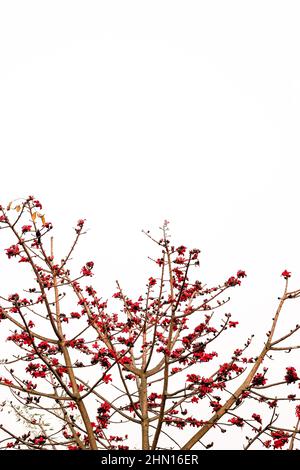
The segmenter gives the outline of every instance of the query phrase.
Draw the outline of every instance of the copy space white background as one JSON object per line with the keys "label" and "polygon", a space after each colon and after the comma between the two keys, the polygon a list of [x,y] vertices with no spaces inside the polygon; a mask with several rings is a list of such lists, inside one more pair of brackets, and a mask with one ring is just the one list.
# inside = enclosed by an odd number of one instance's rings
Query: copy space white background
{"label": "copy space white background", "polygon": [[[175,242],[202,249],[200,279],[210,283],[220,282],[239,269],[246,269],[248,276],[242,287],[233,290],[230,310],[242,325],[227,338],[234,338],[238,346],[252,331],[257,337],[256,348],[260,348],[283,285],[280,275],[284,268],[292,271],[292,289],[300,286],[299,212],[300,40],[300,7],[298,1],[125,1],[11,1],[0,4],[0,108],[1,204],[32,193],[44,203],[46,218],[56,225],[57,248],[63,253],[73,235],[72,228],[79,217],[86,218],[90,230],[77,253],[83,262],[95,259],[96,285],[106,298],[115,290],[115,279],[119,279],[128,293],[142,292],[151,268],[146,256],[151,254],[152,246],[141,233],[141,228],[155,230],[166,217],[170,222]],[[292,305],[286,315],[293,315],[296,322],[299,309]],[[15,279],[15,273],[5,272],[6,285],[9,279]],[[0,239],[1,251],[6,246]]]}

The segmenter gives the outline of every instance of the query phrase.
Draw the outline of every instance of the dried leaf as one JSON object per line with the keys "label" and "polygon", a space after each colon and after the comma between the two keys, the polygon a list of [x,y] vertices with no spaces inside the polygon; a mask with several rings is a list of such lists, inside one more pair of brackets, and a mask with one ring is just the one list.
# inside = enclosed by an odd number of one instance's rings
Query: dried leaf
{"label": "dried leaf", "polygon": [[9,211],[11,207],[13,201],[9,202],[9,203],[7,207],[7,211]]}
{"label": "dried leaf", "polygon": [[32,217],[33,222],[34,220],[35,222],[37,215],[36,211],[34,214],[33,212],[31,219]]}
{"label": "dried leaf", "polygon": [[43,214],[41,217],[42,224],[45,225],[46,222],[45,217]]}
{"label": "dried leaf", "polygon": [[21,208],[20,204],[19,206],[18,204],[15,208],[16,211],[19,212],[20,212]]}

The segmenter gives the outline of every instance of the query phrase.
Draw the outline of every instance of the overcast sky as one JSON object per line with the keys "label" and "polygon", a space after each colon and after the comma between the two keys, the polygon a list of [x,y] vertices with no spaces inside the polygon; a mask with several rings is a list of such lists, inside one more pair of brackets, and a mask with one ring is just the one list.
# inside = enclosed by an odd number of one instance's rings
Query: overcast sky
{"label": "overcast sky", "polygon": [[[151,267],[147,260],[153,247],[141,232],[143,228],[155,231],[164,219],[170,220],[174,242],[202,249],[200,278],[209,282],[220,282],[239,269],[245,269],[248,276],[242,287],[234,290],[231,309],[235,320],[240,320],[243,337],[251,331],[262,337],[269,325],[283,282],[279,275],[285,269],[292,271],[291,288],[300,287],[299,161],[300,91],[300,5],[298,1],[164,1],[16,1],[0,2],[0,112],[1,204],[32,193],[43,202],[47,218],[58,227],[56,244],[61,250],[68,245],[74,224],[81,217],[86,218],[90,230],[77,255],[85,261],[94,257],[97,263],[95,283],[106,296],[115,290],[115,279],[119,279],[128,292],[142,291]],[[291,307],[295,316],[299,308]]]}

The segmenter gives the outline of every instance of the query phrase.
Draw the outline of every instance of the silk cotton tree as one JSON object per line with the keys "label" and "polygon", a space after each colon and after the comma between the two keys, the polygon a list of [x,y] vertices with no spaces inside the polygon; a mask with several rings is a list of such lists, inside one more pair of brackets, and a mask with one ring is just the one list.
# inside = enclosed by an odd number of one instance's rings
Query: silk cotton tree
{"label": "silk cotton tree", "polygon": [[[31,196],[0,207],[0,227],[11,241],[2,254],[11,262],[10,270],[24,270],[28,281],[19,292],[13,285],[8,293],[0,292],[1,333],[7,340],[0,345],[2,352],[0,386],[2,400],[1,447],[11,449],[67,449],[71,450],[132,449],[192,449],[212,447],[219,433],[240,428],[245,430],[240,448],[293,449],[299,447],[300,408],[297,369],[291,365],[282,373],[281,381],[270,382],[268,376],[278,369],[278,353],[296,351],[300,346],[289,344],[290,338],[296,336],[300,326],[296,325],[288,331],[278,332],[278,320],[285,303],[300,296],[300,290],[290,291],[288,287],[291,272],[283,271],[284,289],[265,341],[259,354],[253,358],[248,352],[252,336],[238,349],[231,350],[227,334],[239,324],[225,311],[229,290],[240,285],[246,274],[242,269],[221,283],[210,287],[198,279],[200,250],[172,245],[167,220],[161,228],[160,237],[156,238],[149,232],[144,232],[159,251],[158,256],[152,257],[153,274],[146,283],[146,288],[138,298],[129,297],[118,281],[112,300],[103,300],[92,281],[94,261],[84,262],[78,272],[70,267],[80,237],[85,234],[85,220],[80,219],[75,228],[75,236],[70,248],[63,259],[56,259],[51,223],[47,219],[38,200]],[[289,404],[289,411],[283,425],[280,419],[281,407]],[[275,353],[270,368],[265,365]],[[216,348],[224,340],[221,354]]]}

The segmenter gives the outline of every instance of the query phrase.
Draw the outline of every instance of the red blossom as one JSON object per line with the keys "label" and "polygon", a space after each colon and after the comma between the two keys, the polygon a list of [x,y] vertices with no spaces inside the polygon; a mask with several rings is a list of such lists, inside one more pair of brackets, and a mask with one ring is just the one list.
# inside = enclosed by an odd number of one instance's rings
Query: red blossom
{"label": "red blossom", "polygon": [[241,283],[241,281],[237,278],[233,276],[231,276],[225,283],[225,285],[229,287],[233,287],[237,285],[240,285]]}
{"label": "red blossom", "polygon": [[273,445],[274,449],[281,449],[286,443],[287,445],[290,436],[287,432],[279,430],[278,430],[270,432],[273,439]]}
{"label": "red blossom", "polygon": [[124,377],[128,380],[135,380],[135,375],[133,374],[128,374]]}
{"label": "red blossom", "polygon": [[25,262],[29,262],[29,259],[25,256],[21,256],[18,262],[21,263]]}
{"label": "red blossom", "polygon": [[107,384],[110,382],[112,382],[112,379],[111,374],[106,374],[104,375],[102,380]]}
{"label": "red blossom", "polygon": [[186,261],[186,259],[182,256],[178,256],[174,261],[175,264],[184,264]]}
{"label": "red blossom", "polygon": [[8,296],[8,301],[11,302],[15,302],[19,301],[19,294],[17,293],[15,293]]}
{"label": "red blossom", "polygon": [[212,401],[211,400],[210,405],[213,409],[214,412],[217,412],[222,406],[219,401]]}
{"label": "red blossom", "polygon": [[158,282],[152,277],[150,277],[149,280],[149,286],[153,286]]}
{"label": "red blossom", "polygon": [[178,367],[175,367],[171,369],[171,375],[175,374],[181,371],[182,369]]}
{"label": "red blossom", "polygon": [[198,383],[202,382],[201,381],[201,377],[199,375],[193,374],[188,374],[187,377],[187,382]]}
{"label": "red blossom", "polygon": [[35,207],[39,209],[42,209],[42,205],[39,200],[34,200],[33,202]]}
{"label": "red blossom", "polygon": [[262,420],[260,415],[255,413],[253,413],[252,416],[253,419],[259,423],[262,424]]}
{"label": "red blossom", "polygon": [[93,276],[93,274],[91,270],[86,266],[83,266],[81,270],[82,275],[85,276]]}
{"label": "red blossom", "polygon": [[272,447],[271,446],[272,441],[271,440],[267,440],[263,442],[264,447],[268,448]]}
{"label": "red blossom", "polygon": [[227,421],[231,423],[232,423],[232,424],[237,426],[238,427],[243,427],[244,423],[244,422],[243,418],[239,417],[233,417]]}
{"label": "red blossom", "polygon": [[156,260],[156,263],[160,266],[161,266],[165,263],[164,262],[163,258],[160,258]]}
{"label": "red blossom", "polygon": [[18,245],[13,245],[11,246],[5,250],[7,255],[9,259],[12,257],[16,256],[20,253],[20,249]]}
{"label": "red blossom", "polygon": [[257,373],[254,377],[252,381],[252,385],[255,386],[262,386],[266,384],[267,380],[262,373]]}
{"label": "red blossom", "polygon": [[23,225],[21,231],[22,229],[22,233],[30,232],[32,228],[32,226],[30,225]]}
{"label": "red blossom", "polygon": [[70,316],[72,317],[70,318],[76,318],[77,319],[81,318],[81,315],[77,312],[71,312]]}
{"label": "red blossom", "polygon": [[70,408],[72,410],[77,409],[77,407],[75,403],[73,402],[69,402],[68,404],[68,408]]}
{"label": "red blossom", "polygon": [[37,385],[35,383],[34,385],[32,381],[27,381],[25,382],[26,384],[26,389],[28,390],[32,390],[36,389]]}
{"label": "red blossom", "polygon": [[26,368],[26,372],[30,373],[31,376],[35,378],[45,378],[46,376],[47,370],[47,366],[43,364],[35,363],[29,363],[27,367]]}
{"label": "red blossom", "polygon": [[187,249],[188,248],[182,245],[180,246],[176,249],[176,250],[179,256],[180,254],[180,256],[184,255]]}
{"label": "red blossom", "polygon": [[286,383],[288,384],[296,382],[299,378],[297,374],[296,369],[293,367],[287,367],[286,370],[287,372],[284,378],[285,378]]}
{"label": "red blossom", "polygon": [[243,278],[247,276],[245,271],[241,270],[238,270],[237,273],[237,277],[239,278]]}
{"label": "red blossom", "polygon": [[276,399],[275,400],[269,401],[268,404],[270,408],[274,408],[277,407],[277,403],[278,403]]}

